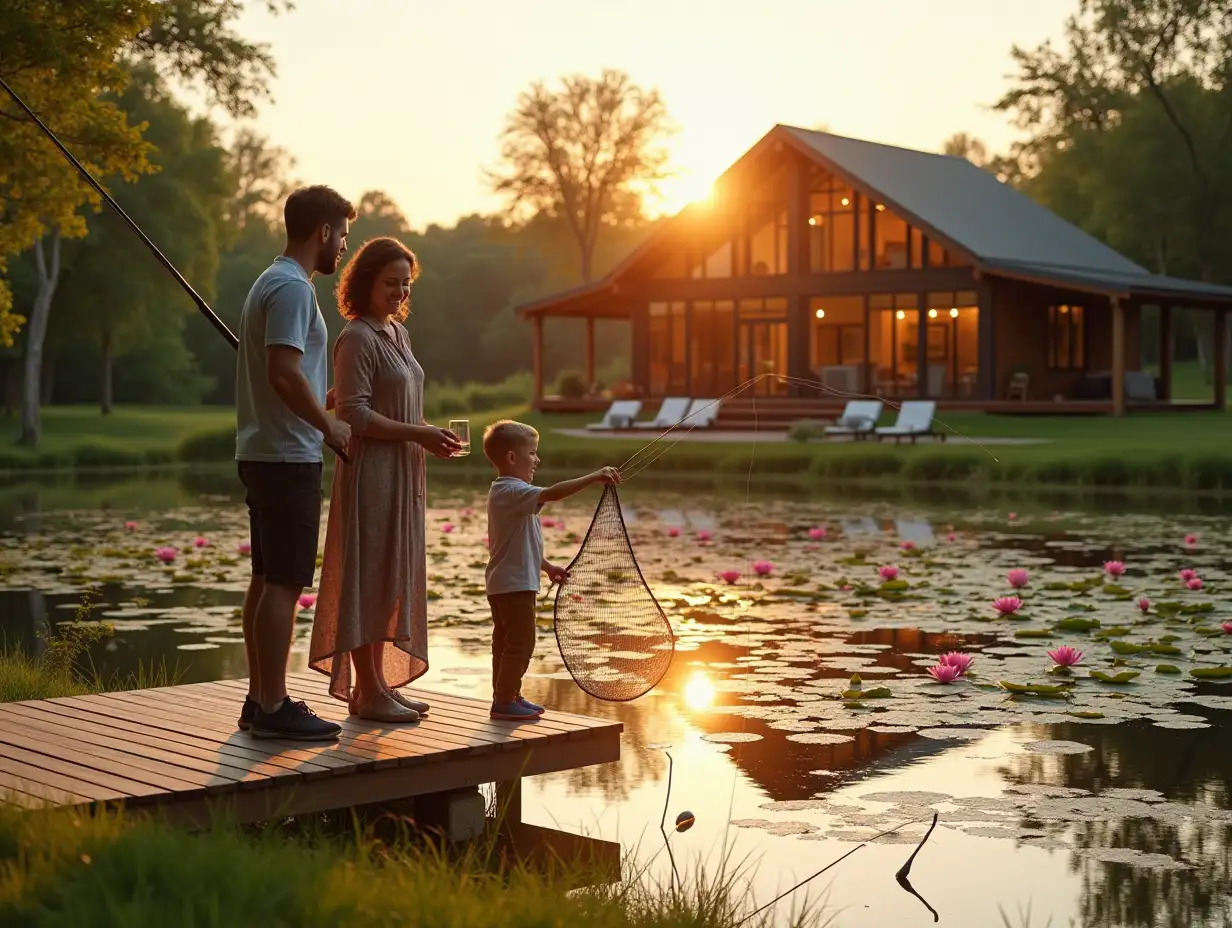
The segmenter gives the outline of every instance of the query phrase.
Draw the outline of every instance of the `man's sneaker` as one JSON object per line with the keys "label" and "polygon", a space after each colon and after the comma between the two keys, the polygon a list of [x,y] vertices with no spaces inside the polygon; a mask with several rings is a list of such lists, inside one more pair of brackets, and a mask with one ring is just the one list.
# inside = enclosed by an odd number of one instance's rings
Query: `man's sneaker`
{"label": "man's sneaker", "polygon": [[257,701],[246,695],[240,714],[238,721],[238,728],[243,731],[248,731],[251,729],[253,720],[259,708]]}
{"label": "man's sneaker", "polygon": [[540,713],[515,701],[503,703],[493,703],[490,710],[491,719],[517,721],[534,721],[539,719]]}
{"label": "man's sneaker", "polygon": [[541,715],[545,712],[544,707],[529,701],[522,696],[520,694],[515,701],[522,706],[530,709]]}
{"label": "man's sneaker", "polygon": [[307,741],[323,741],[336,739],[342,730],[340,725],[322,719],[302,701],[293,701],[288,696],[274,713],[267,713],[258,706],[250,731],[253,738],[276,738]]}

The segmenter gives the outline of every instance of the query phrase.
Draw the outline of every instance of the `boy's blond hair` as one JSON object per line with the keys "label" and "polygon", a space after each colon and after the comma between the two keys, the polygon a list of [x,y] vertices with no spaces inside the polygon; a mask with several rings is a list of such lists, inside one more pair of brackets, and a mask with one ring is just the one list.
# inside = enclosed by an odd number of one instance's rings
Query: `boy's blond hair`
{"label": "boy's blond hair", "polygon": [[511,420],[501,420],[490,425],[486,428],[483,438],[483,451],[488,460],[499,469],[510,452],[518,450],[524,443],[539,439],[539,434],[536,429],[526,424]]}

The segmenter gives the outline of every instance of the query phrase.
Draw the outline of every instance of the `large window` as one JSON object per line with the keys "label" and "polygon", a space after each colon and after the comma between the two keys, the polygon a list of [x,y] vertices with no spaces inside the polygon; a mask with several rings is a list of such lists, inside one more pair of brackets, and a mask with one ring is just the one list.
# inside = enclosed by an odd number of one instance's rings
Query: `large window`
{"label": "large window", "polygon": [[[786,375],[788,371],[788,346],[787,299],[780,297],[740,299],[737,336],[738,380],[741,384],[761,375],[772,374]],[[787,383],[777,377],[764,377],[756,382],[752,392],[765,395],[787,393]]]}
{"label": "large window", "polygon": [[902,269],[910,266],[909,227],[906,222],[881,204],[876,204],[870,215],[872,222],[874,268],[879,269]]}
{"label": "large window", "polygon": [[834,179],[825,182],[824,188],[811,194],[809,224],[810,268],[813,272],[850,271],[856,266],[857,214],[857,197],[850,188]]}
{"label": "large window", "polygon": [[974,396],[978,389],[978,368],[979,312],[976,293],[968,291],[932,293],[927,294],[928,310],[927,396],[935,398],[951,396],[966,397]]}
{"label": "large window", "polygon": [[831,297],[815,297],[810,300],[811,333],[810,346],[810,376],[830,390],[848,393],[864,393],[865,329],[864,300],[861,296]]}
{"label": "large window", "polygon": [[1084,315],[1083,306],[1065,305],[1055,305],[1048,308],[1048,363],[1050,368],[1068,370],[1080,370],[1085,368],[1085,346]]}
{"label": "large window", "polygon": [[870,359],[873,389],[877,395],[887,397],[916,396],[918,391],[919,306],[917,294],[912,293],[876,294],[869,297],[870,311]]}
{"label": "large window", "polygon": [[732,301],[696,301],[692,303],[690,324],[691,340],[691,375],[690,392],[697,397],[719,397],[735,386],[735,338],[734,305]]}
{"label": "large window", "polygon": [[687,390],[686,343],[686,304],[682,302],[654,302],[649,305],[650,353],[650,392],[656,395],[679,394]]}

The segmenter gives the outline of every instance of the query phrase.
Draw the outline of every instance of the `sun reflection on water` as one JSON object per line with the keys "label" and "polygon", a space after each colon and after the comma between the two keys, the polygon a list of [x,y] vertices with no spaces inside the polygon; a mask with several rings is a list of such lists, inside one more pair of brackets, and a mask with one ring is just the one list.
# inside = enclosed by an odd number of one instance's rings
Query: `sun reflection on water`
{"label": "sun reflection on water", "polygon": [[715,689],[714,685],[705,672],[699,670],[695,672],[686,684],[683,691],[684,701],[687,707],[695,711],[702,711],[712,707],[715,699]]}

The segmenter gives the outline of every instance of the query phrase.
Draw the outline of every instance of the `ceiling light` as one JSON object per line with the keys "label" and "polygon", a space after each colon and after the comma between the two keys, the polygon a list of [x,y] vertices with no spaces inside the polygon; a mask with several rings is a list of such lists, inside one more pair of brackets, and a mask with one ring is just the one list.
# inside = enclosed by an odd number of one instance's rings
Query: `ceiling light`
{"label": "ceiling light", "polygon": [[825,310],[821,308],[818,308],[815,313],[817,319],[824,319],[825,315]]}
{"label": "ceiling light", "polygon": [[849,206],[850,202],[849,198],[843,197],[840,202],[842,206]]}
{"label": "ceiling light", "polygon": [[881,204],[877,204],[876,206],[876,210],[879,211],[884,211],[885,207]]}
{"label": "ceiling light", "polygon": [[952,308],[950,311],[950,316],[953,318],[957,318],[959,314],[958,308]]}
{"label": "ceiling light", "polygon": [[934,319],[937,318],[937,309],[930,309],[928,313],[929,317]]}
{"label": "ceiling light", "polygon": [[895,317],[899,320],[905,319],[905,312],[902,310],[898,310]]}

